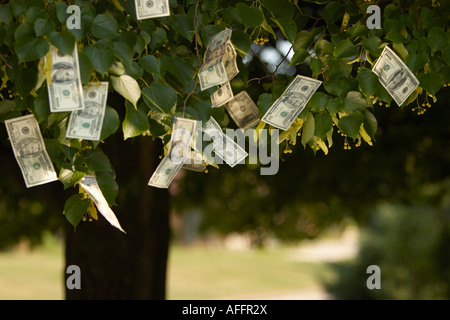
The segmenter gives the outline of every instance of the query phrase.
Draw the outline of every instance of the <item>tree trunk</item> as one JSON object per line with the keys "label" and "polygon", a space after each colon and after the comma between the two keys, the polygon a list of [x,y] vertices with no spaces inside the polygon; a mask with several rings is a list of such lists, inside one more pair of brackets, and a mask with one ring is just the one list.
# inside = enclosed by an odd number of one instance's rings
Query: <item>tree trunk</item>
{"label": "tree trunk", "polygon": [[71,265],[79,265],[81,272],[81,289],[66,289],[66,299],[129,299],[138,300],[149,299],[160,300],[165,299],[166,271],[170,233],[169,228],[169,196],[167,191],[154,188],[147,185],[149,179],[158,164],[158,156],[162,149],[160,143],[153,142],[151,138],[140,138],[134,141],[124,141],[117,133],[103,148],[115,169],[119,186],[118,206],[112,208],[127,234],[124,234],[112,226],[99,214],[99,220],[92,222],[81,222],[76,231],[68,224],[66,232],[66,268]]}

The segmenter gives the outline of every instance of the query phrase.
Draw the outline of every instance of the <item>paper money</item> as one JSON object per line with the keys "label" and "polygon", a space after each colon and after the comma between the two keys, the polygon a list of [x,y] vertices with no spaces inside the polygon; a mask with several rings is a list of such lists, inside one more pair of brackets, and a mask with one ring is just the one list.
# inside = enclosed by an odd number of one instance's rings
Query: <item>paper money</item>
{"label": "paper money", "polygon": [[176,117],[174,119],[172,131],[171,141],[171,145],[168,153],[171,158],[172,162],[177,163],[184,163],[187,159],[188,155],[190,152],[193,137],[197,130],[198,121],[190,119]]}
{"label": "paper money", "polygon": [[99,142],[105,114],[108,91],[108,82],[102,82],[98,84],[90,84],[84,87],[83,86],[85,109],[77,111],[73,111],[70,117],[67,131],[66,138],[80,139],[98,141]]}
{"label": "paper money", "polygon": [[245,130],[252,127],[256,125],[260,122],[259,112],[258,108],[246,91],[242,91],[237,95],[230,101],[227,103],[226,107],[231,117],[241,129]]}
{"label": "paper money", "polygon": [[183,163],[174,163],[169,155],[166,155],[163,159],[153,174],[149,181],[148,185],[154,187],[167,189],[183,165]]}
{"label": "paper money", "polygon": [[114,213],[110,207],[101,190],[99,186],[95,176],[85,176],[81,182],[81,187],[85,190],[89,197],[94,203],[99,211],[103,216],[110,224],[118,229],[123,232],[126,233],[121,226],[117,218]]}
{"label": "paper money", "polygon": [[146,19],[160,17],[169,16],[170,14],[169,0],[135,0],[136,12],[137,20],[141,20]]}
{"label": "paper money", "polygon": [[200,86],[202,91],[212,87],[226,83],[228,80],[227,74],[223,62],[223,57],[218,59],[214,60],[209,63],[203,65],[199,71],[199,78]]}
{"label": "paper money", "polygon": [[282,130],[287,130],[292,124],[304,108],[312,96],[321,85],[322,81],[298,75],[291,83],[279,99],[276,100],[263,117],[262,121]]}
{"label": "paper money", "polygon": [[50,158],[47,153],[38,123],[32,114],[5,121],[5,123],[11,144],[17,161],[21,169],[27,188],[49,183],[58,179]]}
{"label": "paper money", "polygon": [[234,95],[231,87],[230,82],[226,82],[226,83],[222,85],[219,89],[214,92],[211,96],[212,108],[216,108],[220,107],[232,99],[233,99]]}
{"label": "paper money", "polygon": [[224,44],[229,40],[231,39],[232,31],[231,29],[226,29],[211,37],[208,43],[207,48],[212,50]]}
{"label": "paper money", "polygon": [[182,168],[183,169],[199,172],[204,172],[207,166],[206,162],[203,158],[202,153],[195,151],[191,151],[188,155],[187,159]]}
{"label": "paper money", "polygon": [[223,84],[233,79],[239,72],[236,60],[237,54],[231,41],[231,36],[232,30],[227,29],[212,37],[209,42],[204,57],[204,63],[199,72],[200,84],[202,91],[214,86]]}
{"label": "paper money", "polygon": [[211,117],[208,122],[203,125],[203,130],[213,141],[213,145],[215,154],[231,167],[233,167],[245,159],[249,154],[241,147],[231,138],[224,134],[219,124]]}
{"label": "paper money", "polygon": [[380,82],[399,106],[400,106],[407,100],[414,90],[418,87],[419,81],[413,73],[408,68],[404,62],[395,54],[393,50],[386,46],[383,51],[380,57],[375,64],[372,70],[378,77]]}
{"label": "paper money", "polygon": [[58,112],[64,112],[84,109],[83,93],[81,80],[80,76],[78,56],[77,50],[75,46],[72,56],[68,55],[63,55],[56,47],[51,46],[49,54],[51,55],[51,83],[48,83],[48,89],[50,109],[51,113]]}

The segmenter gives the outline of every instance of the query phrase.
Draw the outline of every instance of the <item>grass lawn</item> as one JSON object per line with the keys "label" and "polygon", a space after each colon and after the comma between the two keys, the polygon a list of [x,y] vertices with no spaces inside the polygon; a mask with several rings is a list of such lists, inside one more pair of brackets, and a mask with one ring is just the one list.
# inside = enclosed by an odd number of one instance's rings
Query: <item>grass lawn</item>
{"label": "grass lawn", "polygon": [[297,262],[291,258],[291,253],[283,249],[275,249],[240,251],[230,251],[218,248],[180,247],[173,247],[169,259],[168,288],[168,299],[252,299],[259,296],[270,297],[276,297],[284,293],[311,289],[320,289],[321,279],[330,279],[333,275],[327,265],[320,263]]}
{"label": "grass lawn", "polygon": [[[271,293],[275,296],[281,293],[291,291],[299,291],[320,286],[320,278],[332,276],[331,272],[325,264],[294,261],[288,250],[282,249],[253,250],[245,251],[229,251],[221,248],[189,247],[173,246],[170,252],[168,276],[168,299],[182,300],[187,299],[240,299],[247,296],[252,300],[252,294],[265,293]],[[0,253],[0,300],[30,299],[35,300],[46,299],[51,300],[64,299],[64,287],[65,282],[63,248],[61,243],[50,238],[43,246],[30,252],[17,251]]]}

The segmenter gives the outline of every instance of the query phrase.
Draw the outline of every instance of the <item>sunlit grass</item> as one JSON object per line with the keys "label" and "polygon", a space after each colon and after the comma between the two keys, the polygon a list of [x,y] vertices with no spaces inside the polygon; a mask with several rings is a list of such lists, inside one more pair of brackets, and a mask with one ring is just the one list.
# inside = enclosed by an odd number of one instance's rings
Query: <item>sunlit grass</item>
{"label": "sunlit grass", "polygon": [[[179,300],[188,299],[249,299],[263,297],[276,299],[280,294],[312,289],[320,289],[320,279],[329,278],[333,275],[326,264],[295,261],[292,257],[292,253],[284,248],[260,250],[230,251],[220,247],[185,247],[176,245],[171,247],[168,268],[167,298]],[[18,250],[0,253],[0,300],[57,300],[64,299],[64,281],[65,283],[63,244],[54,238],[48,238],[42,247],[32,250]]]}

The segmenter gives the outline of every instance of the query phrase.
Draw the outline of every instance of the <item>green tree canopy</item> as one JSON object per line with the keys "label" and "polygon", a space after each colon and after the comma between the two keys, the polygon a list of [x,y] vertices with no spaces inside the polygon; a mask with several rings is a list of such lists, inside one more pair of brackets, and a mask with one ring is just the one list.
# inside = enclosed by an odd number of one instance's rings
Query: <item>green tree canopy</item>
{"label": "green tree canopy", "polygon": [[[212,115],[223,128],[236,127],[224,108],[212,108],[210,97],[217,87],[201,91],[198,81],[198,75],[208,43],[212,36],[226,29],[232,29],[231,40],[238,55],[237,64],[240,72],[231,82],[233,93],[247,91],[257,105],[261,117],[284,91],[296,75],[311,77],[323,82],[292,126],[281,134],[283,152],[289,152],[298,139],[304,147],[328,153],[336,136],[343,135],[346,150],[364,143],[373,145],[379,123],[374,115],[374,109],[396,104],[371,70],[385,47],[393,49],[420,81],[420,85],[400,107],[422,114],[450,79],[450,34],[448,28],[450,3],[427,0],[394,0],[388,4],[384,2],[311,0],[305,1],[283,0],[230,1],[202,0],[170,1],[170,16],[137,21],[134,1],[124,0],[108,1],[104,0],[88,1],[15,0],[0,5],[0,57],[1,87],[0,122],[27,114],[33,114],[40,126],[49,155],[65,188],[76,187],[86,174],[94,174],[109,205],[115,205],[118,191],[114,169],[102,149],[102,143],[118,130],[122,130],[124,139],[161,139],[164,144],[169,143],[174,117],[184,117],[206,122]],[[82,83],[108,82],[111,93],[104,119],[100,142],[66,138],[65,134],[69,113],[50,113],[46,80],[49,75],[49,69],[45,59],[52,45],[64,54],[70,54],[74,47],[78,53]],[[256,48],[275,46],[278,39],[289,41],[291,48],[273,71],[260,61]],[[76,194],[65,203],[66,216],[75,227],[86,214],[82,209],[83,197]],[[365,22],[368,17],[366,10],[370,4],[379,4],[382,10],[382,29],[368,29]],[[71,3],[81,8],[81,29],[69,29],[66,24],[70,14],[66,10]],[[288,64],[296,70],[293,74],[278,72],[292,50],[293,55]],[[120,95],[125,101],[120,108],[111,102]],[[270,127],[261,122],[260,129]]]}

